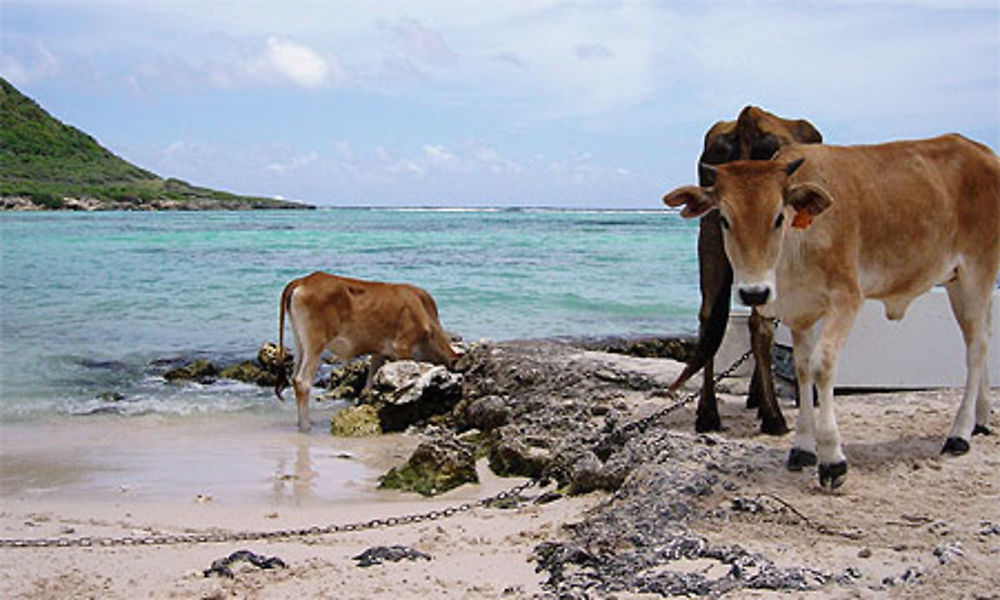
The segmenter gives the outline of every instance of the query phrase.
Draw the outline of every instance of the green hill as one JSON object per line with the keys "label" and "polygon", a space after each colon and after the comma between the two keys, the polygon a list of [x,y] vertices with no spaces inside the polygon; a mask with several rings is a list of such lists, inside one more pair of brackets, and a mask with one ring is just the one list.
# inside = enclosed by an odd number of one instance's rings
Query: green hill
{"label": "green hill", "polygon": [[195,186],[176,179],[166,179],[117,157],[84,132],[60,122],[4,79],[0,79],[0,207],[61,209],[72,208],[141,210],[172,209],[202,209],[309,208],[302,204],[265,198],[247,197]]}

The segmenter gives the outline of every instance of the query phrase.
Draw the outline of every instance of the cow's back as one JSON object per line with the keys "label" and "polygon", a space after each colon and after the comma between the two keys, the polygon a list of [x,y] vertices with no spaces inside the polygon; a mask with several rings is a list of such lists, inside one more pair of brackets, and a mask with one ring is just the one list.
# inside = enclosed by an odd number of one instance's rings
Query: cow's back
{"label": "cow's back", "polygon": [[991,253],[1000,258],[1000,164],[991,150],[955,134],[931,139],[866,146],[795,145],[782,151],[778,160],[806,159],[788,184],[811,182],[823,186],[833,197],[833,205],[804,232],[793,231],[789,239],[793,251],[803,252],[829,269],[852,269],[864,296],[876,298],[912,297],[945,280],[964,257]]}

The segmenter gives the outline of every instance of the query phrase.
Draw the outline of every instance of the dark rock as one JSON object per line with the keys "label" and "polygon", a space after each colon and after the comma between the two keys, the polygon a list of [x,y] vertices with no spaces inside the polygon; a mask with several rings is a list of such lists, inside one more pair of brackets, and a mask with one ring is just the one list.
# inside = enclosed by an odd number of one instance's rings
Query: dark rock
{"label": "dark rock", "polygon": [[682,362],[686,362],[693,352],[697,342],[694,338],[680,337],[606,337],[608,338],[586,339],[576,342],[582,347],[593,350],[647,358],[666,358]]}
{"label": "dark rock", "polygon": [[330,372],[328,380],[324,384],[329,391],[322,395],[322,399],[326,400],[347,399],[356,399],[361,398],[366,383],[371,361],[368,357],[337,366]]}
{"label": "dark rock", "polygon": [[126,398],[123,394],[115,391],[110,391],[99,394],[96,398],[102,402],[113,403],[123,402]]}
{"label": "dark rock", "polygon": [[187,381],[193,381],[204,384],[213,383],[219,374],[219,370],[213,363],[206,359],[196,359],[187,365],[169,370],[163,375],[166,380],[170,382]]}
{"label": "dark rock", "polygon": [[277,380],[275,374],[263,369],[253,361],[244,361],[244,362],[225,367],[219,372],[219,377],[226,379],[236,380],[263,386],[273,386]]}
{"label": "dark rock", "polygon": [[248,550],[240,550],[234,552],[227,556],[220,559],[214,560],[210,568],[203,571],[204,577],[208,577],[214,574],[229,578],[234,578],[234,574],[231,569],[231,565],[240,561],[246,561],[262,569],[284,568],[287,566],[283,560],[276,556],[268,557],[262,556]]}
{"label": "dark rock", "polygon": [[352,558],[358,562],[357,567],[366,567],[383,564],[386,561],[398,562],[402,560],[432,560],[431,556],[425,553],[400,545],[392,546],[377,546],[368,549]]}
{"label": "dark rock", "polygon": [[474,448],[454,437],[448,436],[422,442],[413,453],[405,465],[390,470],[380,481],[380,487],[408,491],[414,491],[426,496],[430,496],[442,493],[465,483],[478,483],[478,476],[476,472]]}
{"label": "dark rock", "polygon": [[964,552],[960,541],[954,541],[949,543],[938,545],[933,551],[934,556],[936,557],[941,565],[946,564],[955,558],[958,557],[964,556]]}
{"label": "dark rock", "polygon": [[494,473],[503,476],[521,476],[535,478],[542,476],[552,459],[551,453],[547,449],[526,445],[518,434],[501,429],[499,439],[491,445],[488,452],[489,466]]}
{"label": "dark rock", "polygon": [[498,396],[491,395],[474,400],[465,407],[462,424],[466,427],[478,429],[485,432],[493,430],[507,424],[510,411],[504,399]]}
{"label": "dark rock", "polygon": [[984,520],[979,522],[980,528],[979,535],[983,536],[996,535],[1000,535],[1000,524],[995,524],[989,521]]}

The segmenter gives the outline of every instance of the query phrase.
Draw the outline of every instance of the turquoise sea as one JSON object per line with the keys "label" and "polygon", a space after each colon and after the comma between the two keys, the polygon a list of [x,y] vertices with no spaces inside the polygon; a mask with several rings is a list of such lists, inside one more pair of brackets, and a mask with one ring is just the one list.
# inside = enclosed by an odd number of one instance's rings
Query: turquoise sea
{"label": "turquoise sea", "polygon": [[167,364],[200,356],[224,362],[253,357],[262,342],[276,340],[278,297],[287,280],[318,270],[367,279],[414,283],[428,290],[436,299],[445,328],[469,340],[693,333],[699,301],[695,247],[698,224],[668,211],[586,211],[534,209],[327,209],[312,211],[105,213],[0,213],[0,242],[2,249],[0,300],[0,419],[30,420],[61,415],[86,415],[109,407],[102,395],[117,394],[114,410],[122,414],[183,414],[275,410],[272,392],[239,383],[169,385],[160,377]]}

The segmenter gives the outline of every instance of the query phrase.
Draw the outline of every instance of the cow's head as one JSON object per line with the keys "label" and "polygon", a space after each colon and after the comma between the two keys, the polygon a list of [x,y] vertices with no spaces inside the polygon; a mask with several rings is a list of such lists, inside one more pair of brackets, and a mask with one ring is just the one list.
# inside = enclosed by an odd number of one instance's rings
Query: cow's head
{"label": "cow's head", "polygon": [[704,165],[715,184],[709,187],[689,186],[678,188],[664,197],[664,203],[671,207],[683,206],[681,215],[686,218],[700,217],[717,209],[722,228],[725,250],[733,269],[733,284],[738,298],[744,305],[755,306],[774,301],[777,296],[776,269],[786,233],[789,228],[807,229],[815,218],[833,203],[830,194],[819,185],[811,183],[790,184],[789,178],[803,164],[803,158],[792,162],[776,161],[739,161],[714,167]]}
{"label": "cow's head", "polygon": [[699,162],[699,185],[709,186],[713,184],[714,172],[704,167],[740,160],[767,160],[773,158],[781,148],[797,143],[822,143],[823,139],[821,134],[809,121],[802,119],[786,119],[754,106],[746,106],[735,121],[719,121],[705,134],[704,149]]}

